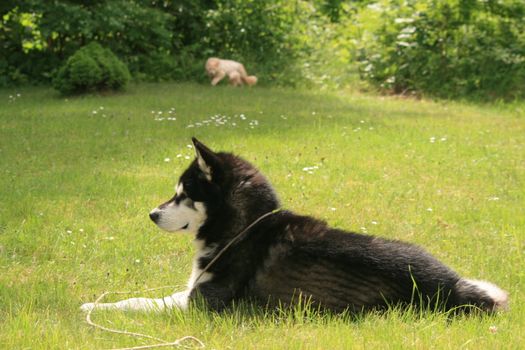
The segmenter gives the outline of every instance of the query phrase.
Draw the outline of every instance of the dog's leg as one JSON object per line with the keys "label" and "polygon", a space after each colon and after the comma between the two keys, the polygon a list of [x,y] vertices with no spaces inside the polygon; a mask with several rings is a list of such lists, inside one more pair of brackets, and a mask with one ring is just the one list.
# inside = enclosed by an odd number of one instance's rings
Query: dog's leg
{"label": "dog's leg", "polygon": [[87,312],[92,309],[101,310],[111,310],[134,311],[151,311],[158,312],[175,308],[186,310],[188,305],[188,300],[190,292],[188,291],[179,292],[163,298],[132,298],[113,303],[86,303],[81,306],[81,310]]}
{"label": "dog's leg", "polygon": [[226,73],[224,71],[220,70],[221,71],[218,71],[216,76],[215,76],[211,82],[211,85],[215,86],[216,85],[225,77]]}
{"label": "dog's leg", "polygon": [[235,71],[234,71],[228,74],[229,79],[230,85],[237,87],[242,85],[242,82],[241,77],[239,73]]}
{"label": "dog's leg", "polygon": [[195,288],[191,292],[189,296],[189,300],[194,300],[202,297],[209,308],[216,311],[221,311],[225,307],[230,304],[233,299],[233,292],[230,288],[211,282],[205,282],[200,284]]}

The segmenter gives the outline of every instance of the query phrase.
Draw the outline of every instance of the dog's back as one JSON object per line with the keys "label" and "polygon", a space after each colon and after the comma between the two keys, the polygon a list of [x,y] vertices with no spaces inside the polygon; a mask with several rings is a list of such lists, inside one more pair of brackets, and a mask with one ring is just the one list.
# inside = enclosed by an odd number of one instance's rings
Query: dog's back
{"label": "dog's back", "polygon": [[[361,311],[386,308],[390,305],[413,305],[425,308],[446,310],[459,307],[468,311],[467,305],[473,305],[484,310],[489,311],[506,308],[507,294],[494,285],[486,282],[490,287],[482,287],[479,282],[462,279],[459,275],[421,248],[412,244],[333,229],[326,226],[324,222],[308,217],[284,212],[264,229],[268,232],[274,232],[273,242],[268,246],[268,252],[257,271],[250,291],[257,299],[274,304],[295,304],[299,298],[304,298],[321,307],[336,311]],[[254,232],[252,238],[264,234]],[[257,248],[252,247],[252,252]]]}

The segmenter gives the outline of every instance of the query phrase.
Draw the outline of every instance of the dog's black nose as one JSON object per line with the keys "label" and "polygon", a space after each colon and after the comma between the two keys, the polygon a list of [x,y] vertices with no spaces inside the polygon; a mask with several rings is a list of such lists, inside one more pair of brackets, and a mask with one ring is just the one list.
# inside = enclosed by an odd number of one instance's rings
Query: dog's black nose
{"label": "dog's black nose", "polygon": [[149,216],[152,221],[156,223],[159,217],[159,213],[155,211],[153,211],[149,213]]}

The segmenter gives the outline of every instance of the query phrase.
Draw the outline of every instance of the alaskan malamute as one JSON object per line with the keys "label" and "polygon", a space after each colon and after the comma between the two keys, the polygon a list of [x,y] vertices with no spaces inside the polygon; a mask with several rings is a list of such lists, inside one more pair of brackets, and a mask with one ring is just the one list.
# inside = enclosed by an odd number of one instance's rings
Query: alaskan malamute
{"label": "alaskan malamute", "polygon": [[161,310],[175,307],[185,309],[195,297],[201,296],[210,309],[220,310],[237,300],[251,300],[266,306],[290,305],[307,300],[314,306],[324,310],[356,312],[385,309],[392,305],[409,305],[436,310],[479,310],[491,312],[507,308],[508,294],[492,283],[463,278],[421,248],[412,244],[331,228],[324,222],[314,218],[279,209],[281,204],[268,180],[250,163],[230,153],[215,153],[193,137],[196,158],[180,177],[174,197],[151,211],[149,217],[162,229],[170,232],[185,231],[194,233],[197,250],[187,290],[160,299],[134,298],[114,303],[83,304],[84,309]]}

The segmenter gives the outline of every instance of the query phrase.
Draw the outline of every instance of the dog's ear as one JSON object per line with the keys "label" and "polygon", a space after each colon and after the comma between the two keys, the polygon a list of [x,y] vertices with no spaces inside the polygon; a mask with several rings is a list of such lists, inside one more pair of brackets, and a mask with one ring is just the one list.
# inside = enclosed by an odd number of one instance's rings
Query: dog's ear
{"label": "dog's ear", "polygon": [[216,178],[219,174],[221,170],[221,161],[219,157],[210,149],[194,137],[192,137],[192,140],[196,154],[197,162],[199,168],[205,176],[208,181],[217,180]]}

